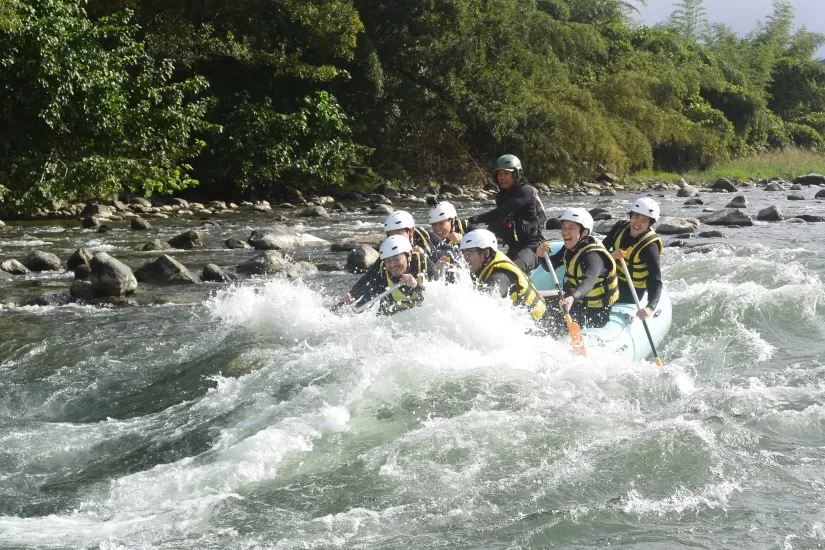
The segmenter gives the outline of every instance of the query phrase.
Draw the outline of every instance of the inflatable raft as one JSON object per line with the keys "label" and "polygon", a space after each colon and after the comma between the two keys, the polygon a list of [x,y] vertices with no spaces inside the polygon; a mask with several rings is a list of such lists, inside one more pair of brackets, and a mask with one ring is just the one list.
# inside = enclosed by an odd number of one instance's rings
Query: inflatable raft
{"label": "inflatable raft", "polygon": [[[635,304],[616,303],[612,308],[609,322],[604,328],[582,328],[586,346],[598,346],[635,361],[640,361],[652,356],[652,351],[642,323],[636,316],[637,309]],[[661,353],[660,346],[672,325],[672,304],[665,286],[653,316],[646,321],[657,350]],[[531,273],[530,277],[536,288],[544,294],[555,290],[554,278],[541,266]],[[564,284],[564,266],[557,266],[556,273],[560,282]],[[552,252],[554,253],[561,248],[562,242],[552,242]],[[639,297],[643,308],[646,304],[646,294]],[[549,301],[555,298],[545,298]]]}

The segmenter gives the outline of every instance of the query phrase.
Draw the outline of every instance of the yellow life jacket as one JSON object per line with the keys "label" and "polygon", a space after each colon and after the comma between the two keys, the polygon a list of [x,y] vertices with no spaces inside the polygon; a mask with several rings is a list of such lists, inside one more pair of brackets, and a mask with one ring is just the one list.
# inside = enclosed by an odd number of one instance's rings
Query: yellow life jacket
{"label": "yellow life jacket", "polygon": [[[626,254],[625,259],[634,287],[645,290],[649,273],[647,265],[640,260],[641,253],[647,247],[656,242],[659,249],[660,257],[664,249],[662,239],[651,229],[649,229],[641,235],[636,243],[624,249]],[[613,245],[613,250],[618,250],[623,237],[628,230],[631,222],[623,220],[621,228],[618,232]],[[617,274],[620,281],[627,283],[626,277],[623,270],[618,270]]]}
{"label": "yellow life jacket", "polygon": [[597,279],[596,285],[584,298],[584,306],[591,308],[597,308],[608,307],[617,301],[619,297],[616,263],[601,241],[592,236],[588,235],[574,250],[565,250],[563,258],[567,279],[571,287],[571,292],[583,283],[584,273],[581,260],[586,254],[592,251],[598,252],[603,258],[607,267],[607,273]]}
{"label": "yellow life jacket", "polygon": [[[400,288],[395,290],[389,295],[381,300],[379,310],[383,313],[388,315],[420,305],[423,301],[424,297],[420,286],[411,289],[406,293]],[[410,256],[410,264],[407,272],[413,275],[421,284],[423,277],[427,276],[428,268],[428,259],[426,255],[418,252],[412,252]],[[383,277],[387,282],[387,286],[392,288],[395,284],[382,259],[380,269]]]}
{"label": "yellow life jacket", "polygon": [[413,246],[420,246],[427,254],[431,254],[431,242],[429,234],[427,230],[419,227],[414,227],[413,243],[412,241]]}
{"label": "yellow life jacket", "polygon": [[463,220],[459,218],[455,218],[455,222],[453,225],[453,231],[458,233],[462,236],[466,234],[469,224],[467,220]]}
{"label": "yellow life jacket", "polygon": [[546,308],[545,302],[532,283],[518,266],[502,253],[497,251],[495,255],[486,267],[482,269],[476,281],[476,285],[482,284],[487,281],[496,270],[501,270],[514,274],[517,280],[516,287],[510,296],[513,304],[527,309],[535,320],[539,320],[544,315]]}

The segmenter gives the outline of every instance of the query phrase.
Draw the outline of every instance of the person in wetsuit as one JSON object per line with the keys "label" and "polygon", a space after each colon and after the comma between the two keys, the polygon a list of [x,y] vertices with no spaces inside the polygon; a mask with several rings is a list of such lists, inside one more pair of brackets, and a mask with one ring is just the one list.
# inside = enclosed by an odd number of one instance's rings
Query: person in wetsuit
{"label": "person in wetsuit", "polygon": [[407,235],[392,235],[382,242],[379,252],[380,259],[357,281],[348,294],[344,297],[343,302],[354,305],[367,302],[398,283],[404,285],[380,300],[379,313],[389,315],[420,305],[424,298],[424,279],[433,278],[432,264],[427,255],[413,250]]}
{"label": "person in wetsuit", "polygon": [[513,155],[504,155],[497,160],[494,177],[498,184],[499,191],[496,196],[496,208],[488,212],[468,218],[471,224],[483,223],[508,247],[507,256],[525,273],[529,273],[538,266],[539,261],[534,249],[544,240],[541,230],[546,218],[543,206],[534,187],[524,182],[522,175],[522,166],[520,160]]}
{"label": "person in wetsuit", "polygon": [[[551,309],[552,329],[559,334],[566,330],[563,312],[568,311],[574,321],[583,327],[602,327],[607,324],[612,305],[618,300],[619,295],[617,274],[615,261],[600,241],[591,235],[593,227],[593,217],[583,208],[567,208],[561,216],[561,228],[563,247],[555,254],[551,256],[551,261],[555,267],[563,263],[565,270],[565,280],[559,302],[559,310]],[[550,243],[544,242],[535,252],[541,256],[550,250]]]}
{"label": "person in wetsuit", "polygon": [[[663,289],[663,282],[660,263],[660,257],[664,249],[662,240],[651,227],[659,219],[660,211],[658,203],[648,196],[636,200],[630,210],[629,220],[617,222],[606,235],[604,242],[615,260],[625,259],[635,289],[640,300],[643,298],[642,294],[647,291],[647,302],[645,307],[638,310],[637,315],[642,320],[649,318],[655,311]],[[629,283],[623,270],[618,266],[619,294],[618,302],[635,304]]]}
{"label": "person in wetsuit", "polygon": [[540,321],[544,316],[546,309],[546,305],[542,297],[529,279],[515,263],[497,249],[498,245],[496,236],[490,231],[483,229],[478,229],[468,233],[462,238],[460,246],[462,254],[468,265],[477,289],[485,289],[502,297],[509,297],[514,305],[525,309],[535,321]]}

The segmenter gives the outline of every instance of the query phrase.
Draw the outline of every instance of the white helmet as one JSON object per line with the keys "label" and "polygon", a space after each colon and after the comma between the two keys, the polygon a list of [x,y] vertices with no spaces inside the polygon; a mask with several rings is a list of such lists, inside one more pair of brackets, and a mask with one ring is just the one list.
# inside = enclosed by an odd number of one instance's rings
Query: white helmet
{"label": "white helmet", "polygon": [[567,208],[563,213],[560,219],[563,221],[571,221],[580,224],[583,228],[589,230],[592,234],[594,223],[593,218],[585,208]]}
{"label": "white helmet", "polygon": [[390,214],[384,221],[384,231],[386,233],[392,230],[401,229],[411,229],[415,227],[414,219],[408,211],[398,210]]}
{"label": "white helmet", "polygon": [[457,217],[457,212],[454,206],[448,202],[440,202],[430,208],[428,214],[428,223],[433,224],[445,220],[452,219]]}
{"label": "white helmet", "polygon": [[461,251],[475,248],[485,249],[490,248],[497,252],[498,246],[497,239],[491,231],[484,229],[478,229],[466,233],[462,239],[460,245]]}
{"label": "white helmet", "polygon": [[647,197],[643,197],[636,200],[630,210],[631,213],[638,213],[651,218],[652,223],[658,220],[660,213],[660,208],[657,202],[651,198]]}
{"label": "white helmet", "polygon": [[380,259],[384,260],[391,257],[404,253],[408,253],[412,251],[412,246],[408,238],[402,235],[394,235],[385,239],[380,246],[379,253]]}

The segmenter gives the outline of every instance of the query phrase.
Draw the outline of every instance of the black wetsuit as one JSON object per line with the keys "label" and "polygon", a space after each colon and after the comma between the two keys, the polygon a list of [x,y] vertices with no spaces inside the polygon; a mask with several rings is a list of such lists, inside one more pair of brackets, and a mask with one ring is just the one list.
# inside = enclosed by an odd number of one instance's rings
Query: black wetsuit
{"label": "black wetsuit", "polygon": [[[647,290],[647,305],[655,310],[662,293],[663,283],[660,260],[660,250],[657,246],[649,245],[644,248],[639,255],[639,260],[647,266],[648,275],[645,289],[637,289],[638,297],[642,299],[641,290]],[[620,231],[626,226],[627,222],[623,221],[614,225],[602,241],[610,252],[614,251],[613,246]],[[619,303],[635,303],[629,285],[620,278],[619,283]],[[638,243],[643,234],[636,238],[631,236],[629,230],[624,232],[619,248],[625,249]]]}
{"label": "black wetsuit", "polygon": [[509,190],[500,190],[496,196],[497,209],[472,217],[468,221],[473,224],[485,223],[492,232],[508,246],[507,256],[527,275],[538,266],[538,257],[535,253],[535,249],[544,239],[541,232],[542,221],[544,217],[543,212],[539,212],[540,206],[535,188],[527,184],[516,185]]}

